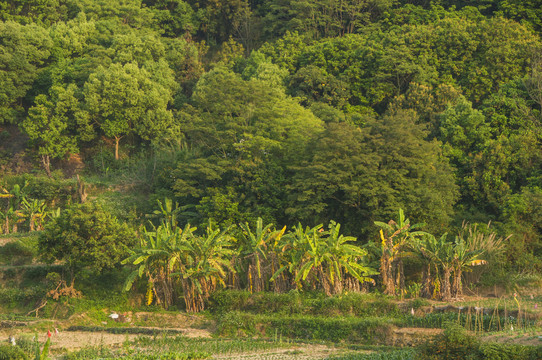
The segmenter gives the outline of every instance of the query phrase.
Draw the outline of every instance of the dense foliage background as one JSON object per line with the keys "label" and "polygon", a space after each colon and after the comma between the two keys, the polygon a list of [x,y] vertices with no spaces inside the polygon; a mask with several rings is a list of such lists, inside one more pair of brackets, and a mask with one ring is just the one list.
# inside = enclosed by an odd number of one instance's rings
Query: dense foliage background
{"label": "dense foliage background", "polygon": [[[534,0],[422,1],[390,0],[7,0],[0,2],[0,191],[2,232],[39,228],[46,218],[45,208],[53,210],[87,198],[87,191],[105,204],[100,208],[137,227],[155,207],[157,199],[172,198],[180,204],[176,217],[180,224],[207,224],[209,220],[222,228],[263,219],[263,224],[274,223],[277,229],[300,222],[312,226],[336,221],[370,253],[381,242],[374,221],[389,221],[400,208],[427,231],[439,236],[460,229],[463,221],[490,225],[501,237],[509,236],[499,271],[542,271],[542,43],[542,2]],[[87,181],[75,183],[75,173]]]}

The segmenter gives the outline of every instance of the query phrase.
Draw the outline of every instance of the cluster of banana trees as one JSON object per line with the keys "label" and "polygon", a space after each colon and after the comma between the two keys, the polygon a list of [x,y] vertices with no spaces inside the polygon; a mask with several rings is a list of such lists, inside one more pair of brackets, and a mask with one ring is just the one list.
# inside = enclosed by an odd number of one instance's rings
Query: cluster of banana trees
{"label": "cluster of banana trees", "polygon": [[0,233],[16,233],[22,228],[29,231],[42,230],[45,221],[48,216],[54,216],[55,212],[48,212],[47,206],[44,200],[30,199],[25,191],[26,184],[22,187],[17,184],[15,184],[10,191],[4,188],[0,187]]}
{"label": "cluster of banana trees", "polygon": [[138,277],[147,280],[147,304],[156,303],[167,307],[182,295],[188,312],[197,312],[204,309],[205,301],[217,287],[243,288],[255,292],[267,290],[281,292],[293,289],[319,289],[328,294],[335,294],[345,290],[359,290],[364,282],[373,282],[370,276],[378,273],[362,264],[367,252],[352,243],[356,238],[340,235],[340,224],[331,221],[326,231],[322,225],[311,228],[298,225],[288,232],[285,227],[277,231],[271,223],[265,226],[260,218],[252,228],[248,223],[221,231],[208,226],[204,235],[198,235],[195,228],[189,225],[181,229],[175,221],[175,211],[170,200],[166,200],[165,205],[160,204],[163,218],[159,226],[151,226],[150,230],[144,229],[140,241],[140,246],[132,251],[131,255],[121,263],[136,267],[126,281],[125,290],[129,290]]}
{"label": "cluster of banana trees", "polygon": [[498,238],[495,232],[485,232],[479,231],[476,225],[472,226],[465,223],[457,236],[453,240],[449,240],[447,232],[438,238],[433,235],[422,231],[409,231],[422,225],[418,224],[411,226],[409,220],[405,218],[403,211],[400,208],[397,222],[393,220],[387,223],[375,222],[377,226],[381,227],[380,234],[382,242],[381,273],[383,285],[386,293],[392,295],[401,295],[405,293],[402,259],[408,257],[417,257],[423,263],[421,296],[429,298],[440,299],[446,301],[463,295],[462,273],[472,271],[473,267],[487,264],[488,260],[495,258],[504,251],[504,242],[509,238]]}
{"label": "cluster of banana trees", "polygon": [[224,286],[227,272],[233,270],[230,259],[233,253],[231,249],[233,238],[227,234],[228,229],[221,231],[208,226],[205,234],[199,236],[195,234],[196,228],[188,224],[183,228],[178,226],[175,217],[177,209],[173,209],[171,201],[166,199],[165,206],[160,204],[164,217],[158,227],[152,226],[150,231],[144,229],[138,248],[131,251],[131,255],[121,263],[136,265],[136,269],[130,274],[125,284],[125,290],[129,290],[137,278],[145,278],[147,282],[147,292],[146,297],[148,306],[153,302],[167,308],[183,293],[187,312],[197,312],[204,309],[205,299],[220,285]]}
{"label": "cluster of banana trees", "polygon": [[364,257],[368,254],[365,250],[351,243],[357,240],[349,236],[340,235],[340,224],[331,221],[326,231],[321,224],[310,229],[299,224],[277,242],[273,250],[273,254],[277,259],[277,265],[281,266],[274,274],[271,280],[276,282],[280,278],[286,283],[294,284],[299,289],[323,290],[327,295],[338,294],[345,290],[359,290],[362,284],[368,282],[375,283],[370,276],[378,273],[364,264]]}

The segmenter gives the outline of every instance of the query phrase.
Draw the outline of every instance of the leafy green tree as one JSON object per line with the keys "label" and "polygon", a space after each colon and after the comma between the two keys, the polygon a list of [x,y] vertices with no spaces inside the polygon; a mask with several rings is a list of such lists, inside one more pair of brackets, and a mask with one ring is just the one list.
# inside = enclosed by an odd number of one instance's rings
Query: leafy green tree
{"label": "leafy green tree", "polygon": [[376,120],[369,120],[361,130],[345,123],[330,123],[325,133],[307,148],[306,157],[300,166],[293,167],[296,172],[290,190],[290,202],[286,211],[292,218],[301,220],[316,219],[327,221],[331,217],[341,221],[350,233],[370,236],[373,221],[383,217],[389,217],[399,208],[405,208],[416,220],[426,222],[430,230],[445,228],[453,215],[453,205],[457,197],[457,189],[451,166],[441,155],[439,144],[434,141],[427,141],[423,125],[417,125],[415,116],[408,112],[401,112]]}
{"label": "leafy green tree", "polygon": [[318,38],[332,37],[357,32],[364,26],[376,20],[385,12],[391,8],[393,2],[386,0],[357,0],[344,2],[337,0],[317,0],[313,1],[299,0],[271,0],[262,6],[265,14],[263,21],[263,30],[266,37],[271,39],[282,36],[287,31],[297,31],[308,34],[313,37]]}
{"label": "leafy green tree", "polygon": [[503,214],[502,218],[507,232],[513,234],[511,240],[506,243],[506,252],[505,250],[506,261],[512,268],[521,271],[530,271],[542,269],[542,263],[541,259],[542,251],[542,223],[540,222],[542,205],[542,189],[537,186],[522,187],[521,191],[509,196],[503,209]]}
{"label": "leafy green tree", "polygon": [[535,105],[530,97],[528,87],[525,85],[530,81],[523,79],[515,79],[507,83],[501,85],[498,91],[491,94],[488,97],[479,107],[480,110],[486,118],[486,122],[490,125],[492,133],[496,138],[501,135],[508,136],[517,133],[522,133],[535,131],[539,121],[536,117]]}
{"label": "leafy green tree", "polygon": [[39,239],[39,253],[47,262],[64,261],[70,273],[73,285],[74,274],[83,268],[88,267],[97,272],[117,266],[126,255],[129,247],[135,243],[135,234],[127,225],[120,222],[97,203],[88,202],[79,205],[74,205],[62,211],[60,215],[46,225]]}
{"label": "leafy green tree", "polygon": [[504,204],[510,195],[520,191],[523,186],[537,186],[540,179],[540,170],[541,159],[539,150],[539,141],[534,133],[528,133],[514,134],[508,137],[502,135],[495,139],[488,142],[483,150],[473,156],[471,163],[471,172],[466,177],[466,193],[475,205],[491,214],[500,216]]}
{"label": "leafy green tree", "polygon": [[67,20],[70,6],[72,2],[68,0],[49,0],[45,1],[27,0],[5,0],[0,5],[0,21],[13,21],[24,25],[26,24],[35,23],[45,27],[62,20]]}
{"label": "leafy green tree", "polygon": [[24,26],[11,21],[0,22],[0,81],[2,85],[0,89],[0,123],[15,123],[22,117],[25,107],[23,99],[32,86],[50,55],[52,43],[47,30],[34,24]]}
{"label": "leafy green tree", "polygon": [[310,104],[314,102],[320,102],[329,104],[338,109],[345,109],[351,96],[349,88],[348,82],[336,78],[335,76],[327,74],[321,69],[313,65],[309,65],[299,69],[290,79],[289,88],[293,96],[299,97],[303,99],[305,104]]}
{"label": "leafy green tree", "polygon": [[[220,44],[227,41],[231,36],[241,38],[245,44],[254,42],[255,34],[251,33],[253,23],[252,20],[252,11],[248,0],[204,0],[202,1],[188,0],[188,3],[192,5],[197,14],[198,19],[200,22],[200,28],[203,34],[208,41]],[[247,48],[252,49],[252,45]]]}
{"label": "leafy green tree", "polygon": [[521,1],[519,0],[512,0],[508,1],[498,1],[498,5],[497,13],[521,23],[526,23],[538,33],[542,28],[542,12],[539,1],[533,0]]}
{"label": "leafy green tree", "polygon": [[85,85],[84,91],[83,114],[91,122],[96,122],[101,130],[106,136],[115,139],[115,159],[119,159],[119,142],[126,135],[134,133],[147,140],[151,139],[170,128],[173,123],[173,117],[167,106],[171,99],[171,92],[159,84],[150,79],[150,74],[145,70],[140,68],[134,63],[129,63],[125,65],[113,64],[107,68],[100,67],[89,78]]}
{"label": "leafy green tree", "polygon": [[180,38],[172,39],[161,39],[166,48],[165,58],[173,72],[175,81],[181,85],[181,94],[176,94],[175,105],[181,102],[186,102],[191,95],[192,89],[201,75],[204,71],[202,60],[207,50],[205,46]]}
{"label": "leafy green tree", "polygon": [[195,34],[200,28],[200,21],[197,13],[188,2],[181,0],[144,0],[143,2],[152,9],[154,16],[160,27],[168,37],[175,38],[188,34],[189,35]]}
{"label": "leafy green tree", "polygon": [[[75,96],[76,89],[73,84],[65,88],[58,86],[53,86],[50,91],[50,96],[42,95],[38,95],[35,100],[35,106],[29,109],[29,116],[21,123],[21,127],[26,133],[38,149],[42,164],[48,176],[51,177],[50,164],[50,158],[63,158],[69,153],[78,153],[78,147],[79,137],[75,116],[79,108],[79,104],[78,100]],[[87,139],[92,135],[81,132],[82,138]]]}
{"label": "leafy green tree", "polygon": [[[196,203],[204,197],[210,199],[219,199],[215,192],[226,194],[232,189],[232,193],[240,195],[232,204],[237,202],[240,215],[247,212],[260,214],[268,221],[273,221],[274,216],[268,217],[267,213],[276,213],[284,193],[285,170],[288,163],[294,162],[306,142],[322,130],[322,121],[285,94],[281,89],[273,88],[266,81],[254,80],[245,81],[238,75],[222,68],[218,68],[203,76],[199,81],[192,97],[193,107],[189,106],[185,108],[187,112],[183,126],[188,142],[199,150],[194,156],[184,160],[174,172],[175,180],[173,187],[178,197],[186,197],[184,203]],[[217,202],[205,202],[209,205]]]}
{"label": "leafy green tree", "polygon": [[459,177],[462,178],[465,174],[465,170],[470,165],[469,156],[478,152],[485,147],[486,142],[490,140],[492,136],[492,130],[487,123],[483,113],[472,108],[472,104],[464,99],[460,99],[456,105],[450,107],[439,116],[440,124],[440,133],[437,138],[444,143],[444,152],[459,171]]}
{"label": "leafy green tree", "polygon": [[155,28],[157,25],[153,15],[152,10],[142,5],[142,0],[127,1],[121,0],[77,0],[75,4],[74,12],[85,13],[89,19],[102,21],[107,28],[121,28],[125,26],[136,28]]}
{"label": "leafy green tree", "polygon": [[73,58],[83,57],[93,50],[96,50],[96,38],[98,37],[96,25],[96,22],[88,19],[84,13],[79,13],[75,18],[65,22],[58,22],[51,26],[50,31],[51,40],[53,41],[53,48],[51,51],[54,57],[58,59]]}
{"label": "leafy green tree", "polygon": [[152,61],[156,62],[165,57],[165,46],[157,35],[147,29],[138,31],[130,29],[132,31],[119,33],[114,35],[109,49],[113,52],[112,60],[121,64],[134,63],[143,65],[147,62]]}
{"label": "leafy green tree", "polygon": [[512,21],[497,17],[480,22],[473,30],[477,37],[478,48],[460,80],[465,95],[477,103],[491,93],[498,91],[499,85],[527,74],[532,52],[540,48],[540,42],[532,32],[524,26]]}

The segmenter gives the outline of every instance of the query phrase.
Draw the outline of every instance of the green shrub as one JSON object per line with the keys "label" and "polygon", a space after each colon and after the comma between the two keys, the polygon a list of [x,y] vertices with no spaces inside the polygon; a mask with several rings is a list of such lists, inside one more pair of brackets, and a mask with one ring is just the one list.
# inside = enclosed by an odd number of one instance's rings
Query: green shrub
{"label": "green shrub", "polygon": [[250,336],[254,335],[256,330],[256,316],[251,314],[243,313],[235,311],[225,313],[218,318],[217,327],[217,331],[220,335],[229,337]]}
{"label": "green shrub", "polygon": [[22,349],[17,346],[7,345],[0,345],[0,360],[28,360],[28,356],[24,353]]}
{"label": "green shrub", "polygon": [[510,344],[490,343],[482,343],[479,350],[481,354],[481,358],[485,360],[529,360],[533,349],[530,347],[519,345]]}
{"label": "green shrub", "polygon": [[409,308],[418,309],[424,306],[426,306],[430,305],[430,304],[427,299],[420,298],[416,298],[409,301],[408,300],[407,307]]}
{"label": "green shrub", "polygon": [[135,234],[133,230],[110,214],[99,204],[88,202],[83,204],[73,205],[62,212],[60,216],[47,224],[39,239],[39,251],[45,261],[52,262],[56,260],[65,261],[68,269],[73,273],[78,271],[85,267],[89,267],[98,273],[105,269],[110,269],[119,264],[121,259],[126,258],[127,248],[135,244]]}
{"label": "green shrub", "polygon": [[479,346],[480,344],[477,338],[468,334],[464,328],[456,324],[448,323],[445,330],[442,334],[435,336],[433,340],[425,344],[421,348],[421,354],[420,359],[427,360],[439,360],[443,359],[448,360],[463,360],[468,359],[473,360],[480,359],[479,354]]}

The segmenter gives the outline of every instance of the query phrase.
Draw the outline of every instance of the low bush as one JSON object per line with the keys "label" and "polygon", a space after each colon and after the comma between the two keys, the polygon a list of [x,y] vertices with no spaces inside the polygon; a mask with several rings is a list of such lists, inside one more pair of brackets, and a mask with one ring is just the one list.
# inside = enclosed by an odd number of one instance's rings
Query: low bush
{"label": "low bush", "polygon": [[471,335],[462,327],[456,324],[447,324],[446,330],[442,334],[438,335],[431,341],[423,345],[420,349],[420,354],[419,359],[424,360],[529,360],[541,359],[542,351],[542,347],[527,346],[514,344],[486,343],[480,342],[476,337]]}
{"label": "low bush", "polygon": [[0,360],[28,360],[28,356],[26,355],[22,349],[16,346],[8,345],[0,345]]}
{"label": "low bush", "polygon": [[438,335],[431,341],[422,346],[420,359],[429,360],[440,360],[444,359],[449,360],[461,360],[468,359],[473,360],[478,359],[478,350],[480,343],[476,337],[469,335],[464,328],[456,324],[448,323],[444,332]]}

